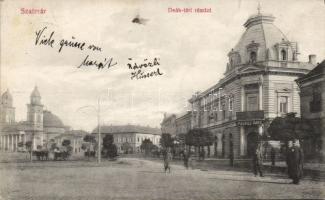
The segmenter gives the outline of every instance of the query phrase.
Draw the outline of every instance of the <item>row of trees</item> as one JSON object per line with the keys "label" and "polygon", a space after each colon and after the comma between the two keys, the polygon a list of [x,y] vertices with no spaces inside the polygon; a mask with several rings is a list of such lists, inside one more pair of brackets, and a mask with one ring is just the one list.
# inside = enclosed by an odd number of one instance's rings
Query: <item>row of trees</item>
{"label": "row of trees", "polygon": [[[286,143],[291,140],[298,139],[300,141],[319,137],[314,128],[312,124],[309,120],[296,117],[296,113],[290,113],[283,117],[278,117],[274,119],[267,130],[267,133],[260,137],[258,137],[258,140],[273,140],[282,141]],[[183,146],[186,145],[191,149],[192,146],[196,147],[199,155],[205,154],[204,147],[207,147],[208,155],[210,154],[210,147],[214,141],[214,137],[212,133],[205,129],[199,128],[194,128],[196,129],[191,129],[188,133],[181,137],[181,142]],[[176,137],[173,137],[169,134],[162,134],[161,138],[160,143],[163,148],[171,148],[173,152],[179,143],[180,136]]]}
{"label": "row of trees", "polygon": [[[103,145],[101,150],[101,154],[104,158],[108,158],[113,159],[117,156],[117,148],[115,144],[114,145],[114,140],[113,135],[109,134],[108,134],[104,136],[103,141]],[[82,144],[82,149],[87,152],[86,155],[89,156],[95,156],[96,151],[98,146],[98,144],[95,138],[95,135],[86,135],[83,139],[85,143]]]}
{"label": "row of trees", "polygon": [[170,134],[166,133],[162,134],[160,142],[161,147],[164,149],[170,148],[175,157],[175,154],[181,154],[184,150],[186,144],[189,152],[192,146],[193,147],[197,148],[199,156],[203,156],[204,152],[204,147],[207,147],[208,151],[208,155],[210,155],[210,147],[213,143],[213,137],[212,133],[205,129],[196,128],[189,131],[187,134],[179,135],[176,137],[172,137]]}

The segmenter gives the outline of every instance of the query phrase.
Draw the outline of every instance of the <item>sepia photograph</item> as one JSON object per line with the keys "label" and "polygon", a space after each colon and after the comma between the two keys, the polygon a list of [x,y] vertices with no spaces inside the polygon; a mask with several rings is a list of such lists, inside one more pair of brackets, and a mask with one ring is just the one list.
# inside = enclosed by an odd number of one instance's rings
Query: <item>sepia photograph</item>
{"label": "sepia photograph", "polygon": [[0,200],[206,200],[229,199],[325,199],[325,0],[315,0],[93,0],[0,0]]}

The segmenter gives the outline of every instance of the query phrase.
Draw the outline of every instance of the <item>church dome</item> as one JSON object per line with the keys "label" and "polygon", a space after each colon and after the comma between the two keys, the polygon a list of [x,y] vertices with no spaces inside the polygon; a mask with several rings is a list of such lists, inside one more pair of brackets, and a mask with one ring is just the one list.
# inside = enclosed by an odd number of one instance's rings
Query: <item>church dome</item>
{"label": "church dome", "polygon": [[36,85],[35,87],[31,94],[31,97],[41,97],[39,91],[38,92],[38,88]]}
{"label": "church dome", "polygon": [[286,36],[282,33],[280,29],[273,24],[275,17],[269,14],[262,14],[260,12],[256,15],[251,16],[244,24],[245,31],[238,42],[228,55],[229,57],[229,62],[230,66],[232,66],[249,63],[255,63],[255,62],[271,60],[278,61],[296,61],[298,52],[297,43],[289,41]]}
{"label": "church dome", "polygon": [[32,92],[30,97],[31,101],[31,104],[37,105],[41,105],[41,97],[37,87],[36,85],[34,89]]}
{"label": "church dome", "polygon": [[4,93],[3,94],[1,98],[1,99],[3,105],[12,107],[13,103],[13,98],[10,92],[9,93],[9,89],[6,89],[8,90]]}
{"label": "church dome", "polygon": [[44,128],[64,128],[64,124],[62,122],[59,117],[53,114],[49,111],[44,111],[43,114],[43,124]]}

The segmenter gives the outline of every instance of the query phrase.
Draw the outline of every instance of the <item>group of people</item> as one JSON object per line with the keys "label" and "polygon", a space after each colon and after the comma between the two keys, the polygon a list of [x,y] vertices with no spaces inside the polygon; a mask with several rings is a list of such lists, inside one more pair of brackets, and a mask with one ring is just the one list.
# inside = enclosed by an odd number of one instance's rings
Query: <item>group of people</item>
{"label": "group of people", "polygon": [[[299,140],[288,141],[288,146],[287,150],[286,155],[287,170],[289,178],[293,180],[292,184],[299,184],[299,182],[303,175],[303,152],[301,148],[300,147]],[[262,143],[258,143],[258,144],[254,152],[252,162],[253,160],[253,171],[255,176],[260,175],[260,177],[263,177],[262,165],[263,157]],[[275,162],[275,152],[273,148],[273,153],[271,149],[271,157],[272,167],[274,166]]]}
{"label": "group of people", "polygon": [[[171,161],[173,157],[170,149],[168,149],[163,151],[164,168],[165,174],[168,170],[169,174],[171,169],[170,165],[170,161]],[[189,164],[190,154],[185,148],[182,152],[182,156],[184,164],[184,166],[187,170],[189,168]]]}
{"label": "group of people", "polygon": [[[298,184],[303,175],[303,152],[300,147],[299,140],[288,141],[288,147],[286,153],[286,158],[287,168],[289,178],[293,180],[292,184]],[[258,142],[252,157],[253,167],[253,172],[255,176],[259,175],[260,177],[264,177],[262,168],[263,164],[263,147],[262,142]],[[172,160],[172,154],[170,149],[166,149],[163,153],[164,167],[165,172],[170,172],[171,169],[170,165],[170,161]],[[189,167],[190,152],[185,149],[182,153],[183,160],[185,169],[188,169]],[[275,164],[275,151],[272,147],[271,152],[271,156],[272,168]],[[234,155],[230,156],[231,162],[232,167],[233,165],[233,156]]]}

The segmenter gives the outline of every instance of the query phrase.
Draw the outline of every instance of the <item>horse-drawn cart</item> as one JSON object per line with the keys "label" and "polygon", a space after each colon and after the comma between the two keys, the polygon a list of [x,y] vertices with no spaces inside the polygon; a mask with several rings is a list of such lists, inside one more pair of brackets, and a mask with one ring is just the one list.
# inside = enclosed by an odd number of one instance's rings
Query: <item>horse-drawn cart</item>
{"label": "horse-drawn cart", "polygon": [[35,155],[39,161],[42,160],[48,160],[49,158],[49,151],[47,150],[35,150],[37,151],[33,151],[33,155]]}

